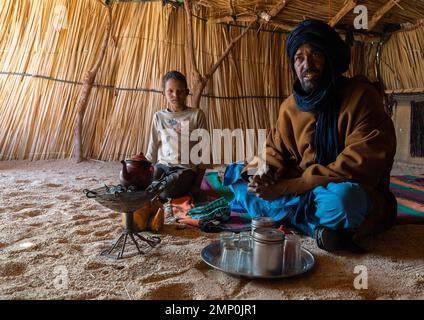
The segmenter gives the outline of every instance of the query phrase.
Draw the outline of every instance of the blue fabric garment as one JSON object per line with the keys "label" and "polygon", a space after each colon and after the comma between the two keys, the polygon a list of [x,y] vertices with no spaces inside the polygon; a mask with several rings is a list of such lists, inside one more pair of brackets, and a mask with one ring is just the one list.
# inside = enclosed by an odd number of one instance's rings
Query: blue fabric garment
{"label": "blue fabric garment", "polygon": [[314,148],[316,151],[316,163],[326,165],[334,161],[342,149],[339,143],[338,136],[338,128],[337,128],[340,103],[340,98],[337,93],[337,88],[335,83],[341,83],[344,81],[342,76],[338,75],[333,75],[334,80],[329,79],[322,82],[325,87],[319,88],[310,94],[306,94],[301,87],[299,79],[295,83],[293,89],[294,96],[296,103],[300,110],[305,112],[318,111],[317,115],[316,126],[314,137]]}
{"label": "blue fabric garment", "polygon": [[296,214],[300,199],[300,196],[286,195],[274,200],[270,201],[265,200],[251,193],[247,192],[247,183],[241,176],[241,171],[245,165],[238,163],[232,163],[227,168],[224,177],[224,184],[230,187],[235,196],[233,202],[238,206],[243,207],[251,218],[262,216],[272,217],[276,221],[284,220],[289,221],[295,227],[306,234],[312,236],[317,226],[321,226],[337,230],[345,229],[356,230],[364,220],[370,205],[367,194],[359,184],[347,182],[337,183],[329,183],[326,187],[321,186],[314,188],[311,192],[314,210],[307,211],[308,215],[298,215]]}
{"label": "blue fabric garment", "polygon": [[241,176],[241,172],[244,166],[242,163],[231,163],[226,169],[223,184],[230,187],[235,196],[230,206],[238,208],[241,207],[246,211],[251,218],[259,216],[266,216],[273,217],[277,222],[286,216],[285,209],[293,205],[297,205],[298,200],[295,197],[288,195],[273,201],[269,201],[262,199],[251,193],[247,193],[247,183]]}

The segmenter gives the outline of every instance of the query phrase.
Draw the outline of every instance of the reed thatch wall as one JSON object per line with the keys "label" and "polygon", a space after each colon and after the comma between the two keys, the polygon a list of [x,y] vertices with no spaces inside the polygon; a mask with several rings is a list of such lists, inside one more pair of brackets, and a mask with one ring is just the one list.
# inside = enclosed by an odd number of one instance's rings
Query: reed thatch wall
{"label": "reed thatch wall", "polygon": [[[73,153],[73,129],[76,110],[75,106],[85,72],[92,64],[100,49],[106,17],[104,8],[96,0],[0,0],[0,159],[45,159],[70,157]],[[146,149],[153,113],[167,105],[161,94],[161,77],[167,70],[176,69],[190,76],[185,40],[186,29],[184,11],[162,6],[161,2],[151,2],[143,4],[129,3],[115,5],[113,13],[113,40],[109,45],[106,58],[96,79],[97,86],[93,89],[84,121],[83,134],[84,155],[89,158],[116,160]],[[270,128],[275,121],[280,103],[291,91],[292,76],[284,53],[285,33],[251,30],[242,40],[219,68],[207,86],[200,106],[207,114],[210,128]],[[242,28],[208,24],[202,19],[194,18],[195,43],[200,70],[204,73],[223,51],[231,38],[240,34]],[[353,63],[349,74],[364,73],[372,77],[374,71],[371,65],[376,46],[368,44],[358,44],[353,47]],[[408,33],[402,36],[414,37]],[[391,45],[387,50],[395,50]]]}
{"label": "reed thatch wall", "polygon": [[382,53],[382,74],[387,90],[393,91],[398,93],[405,92],[409,92],[424,93],[424,26],[410,31],[398,32],[394,34],[383,48]]}

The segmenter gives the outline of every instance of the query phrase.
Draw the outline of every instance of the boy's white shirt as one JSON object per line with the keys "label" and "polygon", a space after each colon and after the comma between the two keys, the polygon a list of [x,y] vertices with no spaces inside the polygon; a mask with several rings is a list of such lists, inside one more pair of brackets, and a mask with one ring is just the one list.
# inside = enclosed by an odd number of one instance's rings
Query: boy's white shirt
{"label": "boy's white shirt", "polygon": [[[190,135],[193,130],[198,129],[207,129],[206,117],[201,109],[193,108],[189,108],[178,112],[172,112],[166,109],[159,111],[154,114],[148,149],[145,157],[154,164],[158,163],[170,166],[178,166],[191,169],[196,170],[197,166],[191,163],[189,155],[192,147],[198,143],[197,141],[190,141]],[[188,142],[189,150],[182,150],[181,140]],[[189,125],[187,127],[181,127]]]}

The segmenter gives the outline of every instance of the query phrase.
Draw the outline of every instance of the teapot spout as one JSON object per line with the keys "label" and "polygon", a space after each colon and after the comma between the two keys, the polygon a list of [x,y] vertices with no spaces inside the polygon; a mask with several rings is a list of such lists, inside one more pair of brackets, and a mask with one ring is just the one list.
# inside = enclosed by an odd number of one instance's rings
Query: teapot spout
{"label": "teapot spout", "polygon": [[128,180],[129,179],[129,175],[127,169],[127,165],[125,160],[122,160],[121,163],[123,166],[121,172],[121,178],[125,180]]}

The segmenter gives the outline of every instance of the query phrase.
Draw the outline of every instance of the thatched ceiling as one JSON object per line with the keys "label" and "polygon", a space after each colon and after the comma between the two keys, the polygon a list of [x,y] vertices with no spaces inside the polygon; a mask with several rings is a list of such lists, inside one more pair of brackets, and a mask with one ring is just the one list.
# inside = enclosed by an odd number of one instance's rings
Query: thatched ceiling
{"label": "thatched ceiling", "polygon": [[330,22],[339,28],[353,28],[354,19],[358,16],[354,12],[353,8],[358,5],[363,5],[367,7],[370,30],[363,30],[369,32],[381,32],[391,25],[393,30],[393,24],[397,25],[406,23],[417,24],[420,20],[424,18],[424,0],[312,0],[310,1],[300,0],[194,0],[193,3],[201,6],[207,8],[208,14],[208,20],[211,22],[229,22],[233,23],[250,21],[262,12],[275,14],[267,24],[290,30],[293,26],[306,18],[314,18]]}

